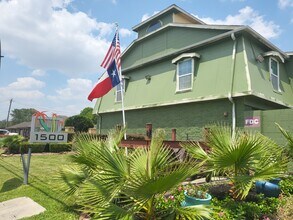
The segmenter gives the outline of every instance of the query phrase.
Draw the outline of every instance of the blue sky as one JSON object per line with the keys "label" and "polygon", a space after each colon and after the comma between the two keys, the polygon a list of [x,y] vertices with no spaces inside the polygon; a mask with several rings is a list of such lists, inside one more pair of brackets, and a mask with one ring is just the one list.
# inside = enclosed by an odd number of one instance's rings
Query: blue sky
{"label": "blue sky", "polygon": [[163,0],[8,0],[1,0],[0,5],[0,38],[2,42],[2,66],[0,72],[0,120],[6,119],[8,110],[9,100],[13,99],[12,108],[34,108],[40,111],[47,111],[47,114],[55,113],[70,116],[79,113],[84,107],[93,107],[95,103],[87,101],[87,96],[103,71],[100,64],[106,52],[113,37],[115,29],[115,22],[119,22],[120,34],[120,42],[123,51],[137,36],[132,27],[149,17],[174,3],[183,9],[209,24],[233,24],[248,25],[257,31],[283,51],[293,51],[293,0],[179,0],[175,1]]}

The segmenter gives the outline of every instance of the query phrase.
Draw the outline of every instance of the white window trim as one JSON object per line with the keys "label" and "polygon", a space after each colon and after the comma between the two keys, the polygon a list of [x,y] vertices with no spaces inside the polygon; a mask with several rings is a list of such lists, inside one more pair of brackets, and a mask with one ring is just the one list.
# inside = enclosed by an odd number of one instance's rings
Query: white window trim
{"label": "white window trim", "polygon": [[[123,96],[125,92],[125,80],[123,77],[122,80],[123,89],[119,90],[118,89],[118,85],[116,86],[115,95],[115,102],[117,103],[121,103],[122,102],[122,98],[121,100],[117,100],[118,97],[118,93],[123,91]],[[122,85],[120,84],[119,84],[120,86]]]}
{"label": "white window trim", "polygon": [[200,55],[196,53],[184,53],[180,55],[172,60],[172,63],[175,64],[179,61],[183,59],[189,58],[193,58],[195,57],[199,59],[200,57]]}
{"label": "white window trim", "polygon": [[[176,71],[177,69],[176,76],[176,93],[188,91],[192,90],[193,86],[194,74],[194,59],[192,58],[186,58],[188,59],[184,59],[178,62],[177,61]],[[179,76],[179,63],[183,62],[184,61],[188,61],[186,60],[191,60],[191,73],[190,73],[183,75]],[[187,75],[191,75],[191,84],[190,88],[181,89],[180,91],[179,87],[179,78],[185,76],[189,76]]]}
{"label": "white window trim", "polygon": [[284,58],[279,52],[275,51],[269,51],[262,54],[263,57],[269,56],[267,57],[271,57],[274,56],[280,59],[280,60],[283,64],[285,62]]}
{"label": "white window trim", "polygon": [[[275,91],[280,92],[281,92],[280,85],[280,78],[279,65],[279,61],[276,59],[272,57],[269,57],[269,65],[270,79],[273,87],[272,77],[271,77],[272,75],[276,77],[277,77],[278,81],[278,88],[276,91],[274,87],[273,88]],[[277,64],[277,74],[279,75],[275,75],[272,70],[271,65],[273,59]]]}

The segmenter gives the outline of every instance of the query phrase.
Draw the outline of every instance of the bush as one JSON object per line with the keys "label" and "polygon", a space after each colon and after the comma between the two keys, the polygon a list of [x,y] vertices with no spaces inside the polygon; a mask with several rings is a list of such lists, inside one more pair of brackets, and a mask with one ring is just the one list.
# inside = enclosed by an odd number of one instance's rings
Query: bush
{"label": "bush", "polygon": [[87,132],[90,127],[91,129],[94,125],[91,119],[88,118],[84,116],[78,115],[74,115],[76,116],[72,116],[66,119],[65,124],[65,126],[72,126],[74,127],[76,132]]}
{"label": "bush", "polygon": [[27,153],[28,151],[29,146],[31,148],[31,152],[34,153],[40,153],[44,152],[46,145],[46,143],[33,143],[25,142],[20,144],[21,152],[22,153]]}
{"label": "bush", "polygon": [[293,193],[293,176],[288,176],[288,177],[281,180],[280,183],[281,190],[283,195],[288,196],[292,195]]}
{"label": "bush", "polygon": [[51,143],[49,146],[49,152],[53,152],[57,153],[62,152],[67,152],[72,150],[72,144],[68,143]]}
{"label": "bush", "polygon": [[44,151],[46,144],[47,143],[35,143],[23,142],[18,144],[10,145],[8,148],[9,153],[14,154],[24,153],[28,153],[28,149],[30,146],[32,154],[33,153],[40,153],[44,152]]}
{"label": "bush", "polygon": [[213,218],[214,219],[246,219],[253,220],[264,219],[267,217],[272,220],[277,218],[277,211],[282,202],[279,198],[271,198],[263,197],[262,195],[258,195],[258,202],[241,201],[235,200],[227,196],[224,200],[218,200],[217,198],[213,198],[212,203],[214,207],[215,212]]}

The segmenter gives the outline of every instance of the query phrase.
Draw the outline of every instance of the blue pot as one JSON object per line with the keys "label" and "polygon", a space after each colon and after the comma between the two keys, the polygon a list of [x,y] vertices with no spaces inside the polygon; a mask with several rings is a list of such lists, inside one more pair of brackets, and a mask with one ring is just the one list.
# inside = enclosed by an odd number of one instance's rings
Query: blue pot
{"label": "blue pot", "polygon": [[207,198],[206,199],[202,199],[194,197],[188,195],[186,191],[184,191],[185,201],[184,200],[181,204],[182,206],[186,206],[203,205],[210,205],[211,201],[212,198],[210,194],[206,193]]}
{"label": "blue pot", "polygon": [[268,181],[256,181],[256,191],[257,193],[261,193],[265,195],[267,197],[279,197],[279,195],[281,191],[280,186],[278,185],[280,180],[279,178],[275,178],[275,179]]}

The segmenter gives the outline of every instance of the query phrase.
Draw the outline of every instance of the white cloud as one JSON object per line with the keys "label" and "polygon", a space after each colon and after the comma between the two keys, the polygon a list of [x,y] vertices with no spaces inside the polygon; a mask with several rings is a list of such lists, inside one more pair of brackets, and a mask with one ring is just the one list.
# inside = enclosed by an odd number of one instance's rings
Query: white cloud
{"label": "white cloud", "polygon": [[129,30],[124,28],[121,28],[120,30],[119,28],[119,32],[120,36],[124,37],[128,37],[132,35],[132,31]]}
{"label": "white cloud", "polygon": [[21,78],[17,78],[17,81],[12,83],[7,86],[7,89],[12,90],[28,90],[38,88],[43,88],[45,85],[45,83],[32,77],[23,77]]}
{"label": "white cloud", "polygon": [[0,87],[0,92],[1,96],[0,97],[0,101],[3,101],[11,98],[19,100],[30,101],[37,100],[42,98],[45,96],[39,89],[43,88],[46,84],[44,82],[34,79],[36,78],[30,77],[24,77],[20,78],[16,78],[18,79],[14,82],[5,87]]}
{"label": "white cloud", "polygon": [[280,35],[281,31],[280,26],[276,24],[272,21],[265,20],[264,17],[252,8],[248,6],[244,8],[240,9],[238,14],[234,15],[229,15],[223,20],[219,19],[215,20],[215,19],[209,17],[205,17],[201,18],[197,16],[198,18],[208,24],[213,24],[232,25],[247,25],[249,26],[268,39],[275,38],[276,38]]}
{"label": "white cloud", "polygon": [[31,75],[34,76],[44,76],[45,75],[45,71],[40,69],[36,69],[32,71]]}
{"label": "white cloud", "polygon": [[279,8],[284,9],[288,7],[293,7],[293,0],[278,0],[278,4]]}
{"label": "white cloud", "polygon": [[86,107],[90,106],[94,104],[87,100],[87,97],[93,88],[93,84],[91,80],[78,78],[71,79],[67,80],[67,83],[65,87],[57,90],[55,95],[48,95],[47,98],[54,106],[55,112],[57,112],[60,114],[70,115],[79,114],[80,110]]}
{"label": "white cloud", "polygon": [[53,96],[48,96],[49,99],[54,101],[58,102],[66,100],[72,100],[70,101],[77,100],[81,100],[79,101],[86,100],[87,100],[87,97],[91,90],[93,86],[93,84],[91,80],[85,79],[77,78],[75,79],[71,79],[67,80],[67,83],[65,88],[63,88],[56,90],[57,95]]}
{"label": "white cloud", "polygon": [[[17,60],[22,64],[34,69],[39,69],[44,71],[53,70],[64,73],[71,76],[83,75],[99,71],[98,60],[102,60],[110,44],[106,37],[113,33],[115,29],[113,24],[98,22],[82,12],[69,12],[66,7],[70,4],[71,0],[14,0],[12,1],[0,1],[0,12],[1,16],[0,23],[0,30],[3,50],[8,56]],[[127,34],[126,29],[122,33]]]}
{"label": "white cloud", "polygon": [[143,15],[141,20],[142,22],[146,20],[152,16],[158,13],[159,13],[159,11],[155,11],[155,13],[154,11],[152,15],[150,15],[147,13]]}

